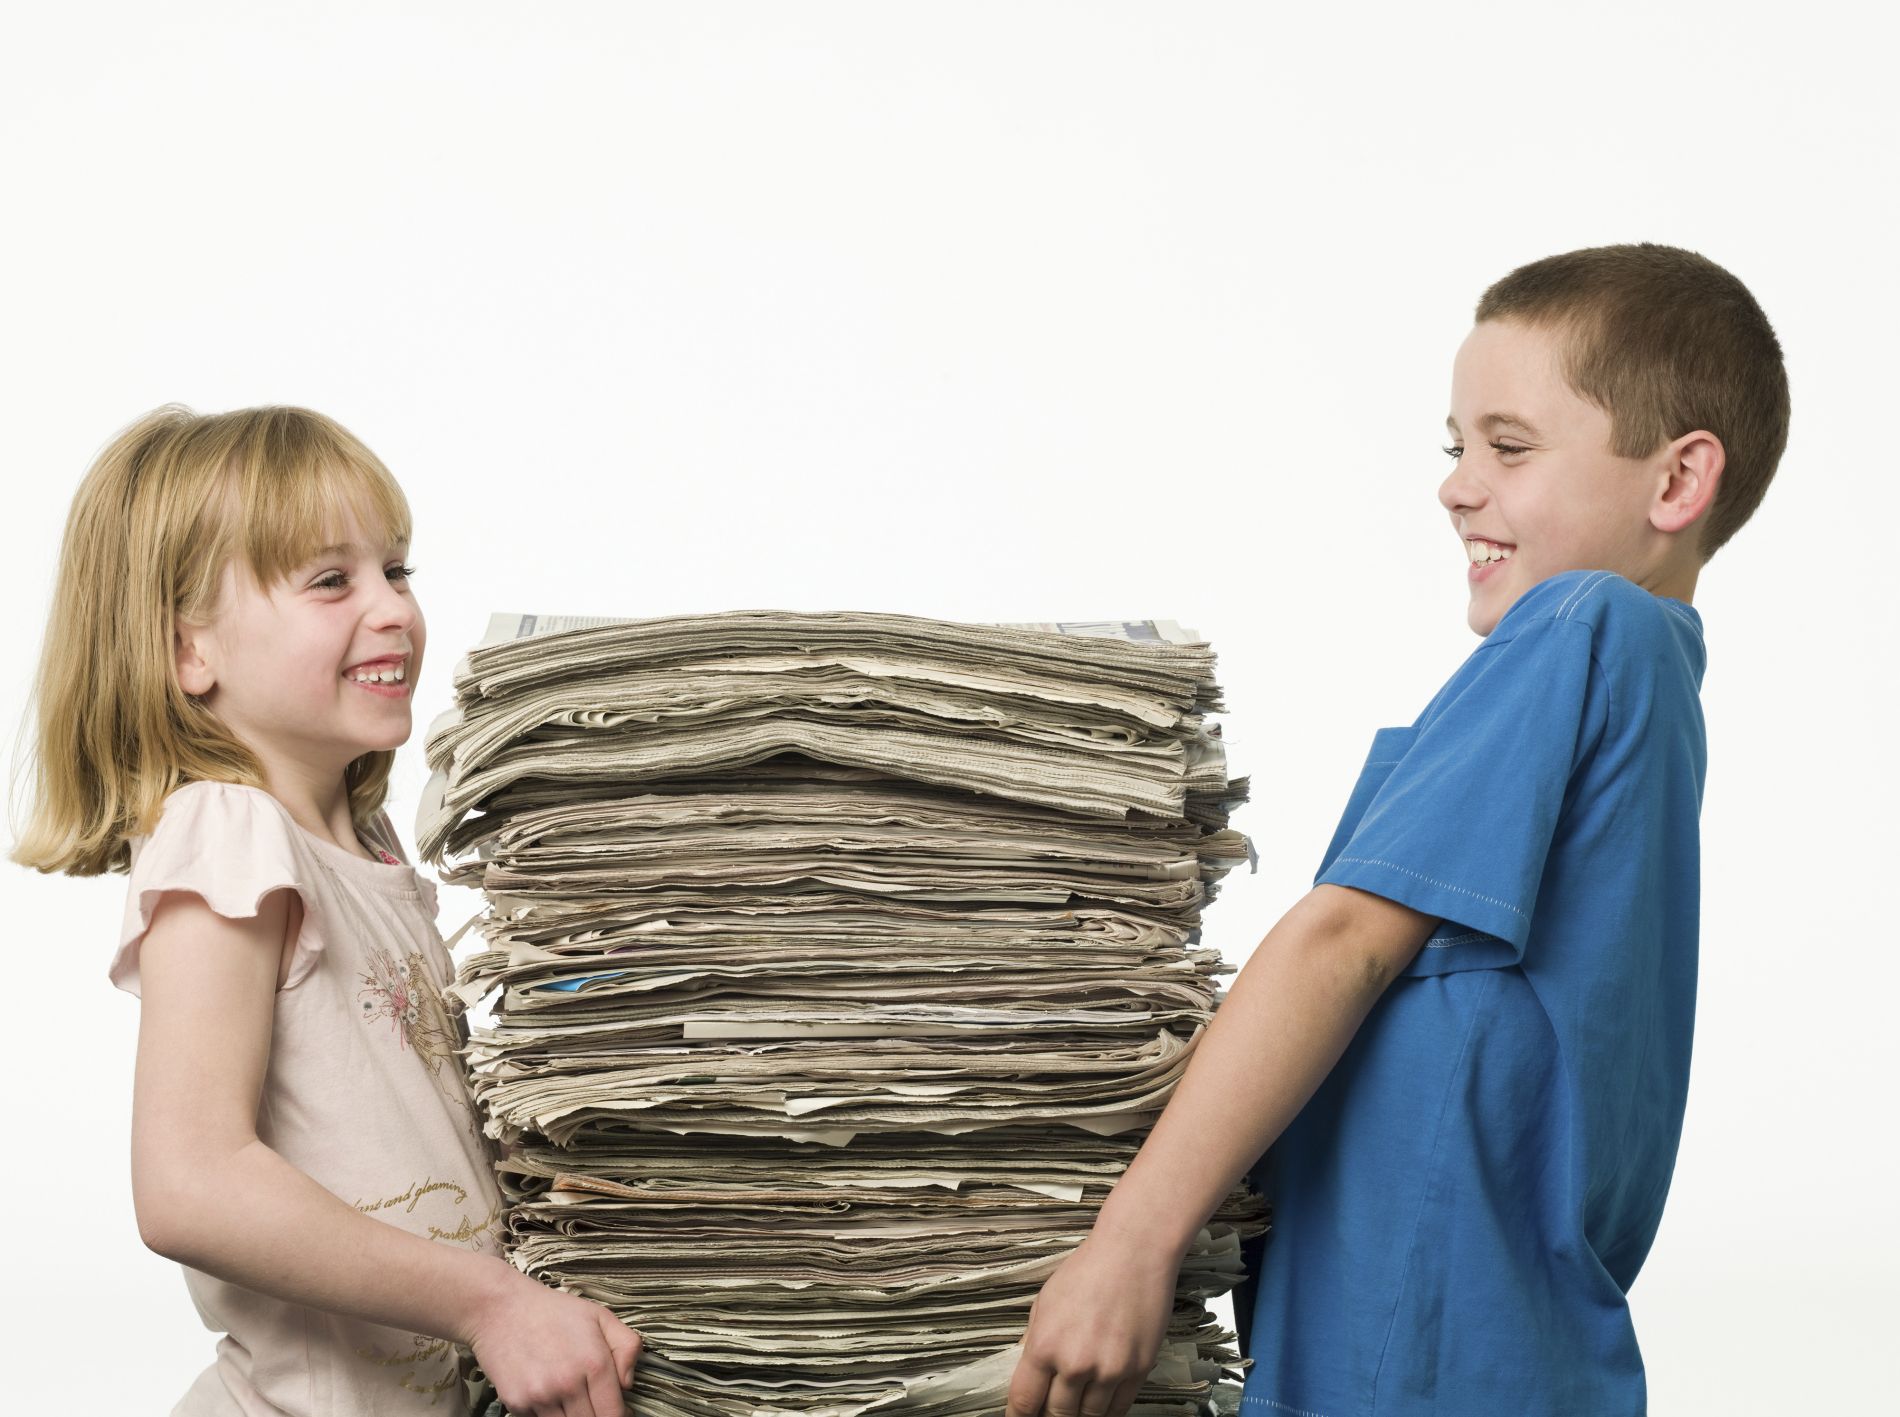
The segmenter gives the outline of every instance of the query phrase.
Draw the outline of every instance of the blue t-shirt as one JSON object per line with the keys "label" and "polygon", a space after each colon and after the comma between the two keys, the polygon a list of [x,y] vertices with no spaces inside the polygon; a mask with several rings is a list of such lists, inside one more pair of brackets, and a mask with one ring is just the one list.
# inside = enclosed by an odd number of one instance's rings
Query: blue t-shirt
{"label": "blue t-shirt", "polygon": [[1254,1171],[1275,1212],[1256,1277],[1235,1297],[1251,1367],[1242,1399],[1246,1417],[1410,1417],[1414,1414],[1623,1417],[1646,1411],[1645,1376],[1625,1297],[1655,1235],[1676,1156],[1688,1082],[1697,964],[1700,809],[1707,751],[1699,694],[1706,659],[1700,615],[1686,602],[1654,595],[1611,571],[1566,571],[1527,589],[1409,727],[1380,728],[1315,881],[1359,888],[1442,918],[1431,938],[1375,1005],[1335,1068]]}

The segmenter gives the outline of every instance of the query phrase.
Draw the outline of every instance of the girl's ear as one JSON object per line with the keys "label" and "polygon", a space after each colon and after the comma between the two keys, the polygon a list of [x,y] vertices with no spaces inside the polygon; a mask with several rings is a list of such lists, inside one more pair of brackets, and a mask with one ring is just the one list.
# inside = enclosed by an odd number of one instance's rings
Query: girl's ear
{"label": "girl's ear", "polygon": [[189,696],[202,697],[214,686],[215,676],[201,649],[208,637],[203,630],[180,620],[174,631],[175,663],[179,685]]}

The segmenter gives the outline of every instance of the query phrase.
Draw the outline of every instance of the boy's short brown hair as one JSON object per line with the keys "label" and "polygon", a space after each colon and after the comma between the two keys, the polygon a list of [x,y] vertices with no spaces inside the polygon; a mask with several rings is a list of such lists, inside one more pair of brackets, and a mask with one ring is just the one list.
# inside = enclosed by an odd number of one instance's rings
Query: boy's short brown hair
{"label": "boy's short brown hair", "polygon": [[1606,411],[1612,423],[1611,451],[1622,458],[1644,457],[1685,433],[1704,428],[1721,440],[1727,458],[1714,501],[1702,521],[1698,550],[1703,564],[1753,515],[1775,472],[1787,441],[1791,402],[1781,346],[1767,318],[1746,286],[1727,270],[1693,250],[1645,242],[1588,248],[1553,255],[1516,268],[1486,289],[1475,309],[1474,321],[1513,320],[1557,334],[1563,375],[1578,395]]}

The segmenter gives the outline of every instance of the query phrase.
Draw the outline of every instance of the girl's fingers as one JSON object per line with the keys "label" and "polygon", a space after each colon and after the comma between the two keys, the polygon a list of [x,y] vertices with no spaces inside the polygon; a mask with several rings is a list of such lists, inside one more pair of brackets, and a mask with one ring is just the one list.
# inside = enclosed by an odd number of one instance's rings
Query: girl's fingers
{"label": "girl's fingers", "polygon": [[1112,1404],[1118,1390],[1115,1384],[1095,1379],[1080,1393],[1078,1410],[1081,1417],[1107,1417],[1114,1410]]}
{"label": "girl's fingers", "polygon": [[642,1337],[603,1307],[601,1321],[605,1338],[613,1355],[615,1371],[622,1389],[631,1388],[639,1354],[642,1347]]}
{"label": "girl's fingers", "polygon": [[623,1387],[619,1380],[618,1363],[611,1363],[589,1381],[588,1394],[590,1409],[594,1417],[624,1417],[626,1404]]}
{"label": "girl's fingers", "polygon": [[1108,1417],[1125,1417],[1146,1380],[1147,1374],[1143,1373],[1128,1378],[1116,1387],[1106,1410]]}

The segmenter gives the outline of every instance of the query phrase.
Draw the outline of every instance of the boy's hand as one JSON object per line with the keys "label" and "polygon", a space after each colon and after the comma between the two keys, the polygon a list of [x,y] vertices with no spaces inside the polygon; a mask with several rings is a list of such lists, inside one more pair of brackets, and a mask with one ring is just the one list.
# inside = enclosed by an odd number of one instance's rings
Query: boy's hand
{"label": "boy's hand", "polygon": [[1098,1228],[1051,1274],[1033,1304],[1023,1348],[1008,1391],[1007,1417],[1119,1417],[1126,1413],[1157,1359],[1173,1304],[1178,1262],[1116,1235],[1105,1235]]}
{"label": "boy's hand", "polygon": [[605,1306],[549,1287],[509,1267],[496,1292],[480,1309],[468,1342],[506,1409],[517,1417],[622,1417],[626,1409],[624,1390],[630,1388],[643,1340]]}
{"label": "boy's hand", "polygon": [[1423,946],[1437,919],[1371,893],[1329,884],[1316,886],[1287,912],[1257,947],[1208,1025],[1174,1094],[1126,1172],[1115,1182],[1087,1240],[1050,1275],[1036,1301],[1009,1393],[1007,1417],[1122,1417],[1160,1352],[1179,1268],[1201,1226],[1311,1096],[1383,990]]}

